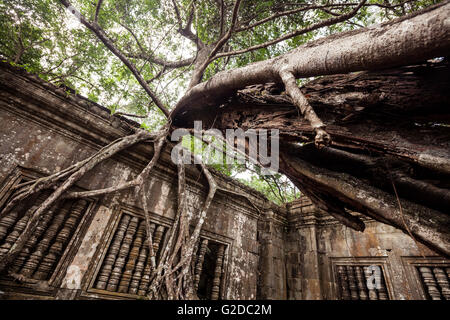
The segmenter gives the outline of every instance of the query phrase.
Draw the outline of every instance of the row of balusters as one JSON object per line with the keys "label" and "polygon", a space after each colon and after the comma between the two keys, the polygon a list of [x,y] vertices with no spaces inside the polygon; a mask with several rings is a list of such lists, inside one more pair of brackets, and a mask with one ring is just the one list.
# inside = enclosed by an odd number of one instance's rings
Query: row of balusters
{"label": "row of balusters", "polygon": [[367,280],[373,273],[368,266],[337,265],[337,276],[341,294],[341,298],[344,300],[388,300],[389,298],[387,293],[386,286],[382,272],[373,274],[376,278],[375,283],[379,284],[379,288],[369,288],[367,285]]}
{"label": "row of balusters", "polygon": [[[145,220],[128,214],[123,214],[121,218],[107,253],[97,277],[95,288],[115,292],[145,295],[148,289],[151,273],[150,259],[147,259],[149,251],[148,240],[146,239],[145,224]],[[161,240],[167,228],[161,225],[151,224],[152,239],[154,252],[158,253]]]}
{"label": "row of balusters", "polygon": [[[149,256],[149,249],[144,219],[124,213],[121,217],[108,250],[98,273],[94,287],[97,289],[113,292],[145,296],[148,292],[150,281],[152,277],[151,260]],[[218,299],[222,274],[222,267],[225,245],[220,245],[217,254],[217,258],[211,299]],[[208,239],[201,239],[194,270],[194,286],[197,290],[202,270],[204,258],[208,245]],[[161,241],[167,231],[167,227],[155,223],[151,223],[150,230],[152,237],[153,250],[157,259],[159,254]]]}
{"label": "row of balusters", "polygon": [[[22,275],[28,278],[40,280],[48,280],[51,276],[56,267],[80,221],[88,206],[88,201],[84,200],[73,201],[67,200],[58,203],[44,213],[37,225],[35,230],[28,239],[23,248],[14,261],[12,262],[7,271]],[[11,248],[25,229],[28,222],[31,216],[38,207],[47,197],[48,193],[44,192],[30,201],[20,203],[9,213],[0,219],[0,257],[6,254]]]}
{"label": "row of balusters", "polygon": [[450,276],[450,267],[423,266],[418,268],[422,281],[424,287],[429,296],[430,299],[435,300],[450,300],[450,286],[449,282]]}

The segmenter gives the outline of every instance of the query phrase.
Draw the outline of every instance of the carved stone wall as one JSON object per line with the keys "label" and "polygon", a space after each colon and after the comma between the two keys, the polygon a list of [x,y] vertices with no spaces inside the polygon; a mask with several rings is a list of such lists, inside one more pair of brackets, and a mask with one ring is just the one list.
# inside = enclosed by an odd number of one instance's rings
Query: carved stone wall
{"label": "carved stone wall", "polygon": [[[121,192],[93,199],[74,201],[63,201],[45,215],[38,228],[8,272],[23,274],[36,282],[14,280],[4,272],[0,280],[0,297],[11,298],[130,299],[144,296],[148,288],[149,272],[141,205],[130,189]],[[27,180],[61,170],[87,157],[106,144],[130,132],[132,122],[112,116],[104,108],[78,96],[56,88],[35,77],[2,64],[0,68],[0,163],[0,206],[11,196],[14,186]],[[210,299],[257,299],[258,271],[260,256],[257,228],[262,211],[270,207],[282,221],[286,216],[286,210],[272,205],[260,194],[216,172],[218,185],[245,196],[231,196],[219,192],[213,202],[204,225],[198,250],[195,270],[199,297]],[[175,214],[177,185],[176,168],[170,160],[170,153],[166,149],[145,187],[151,195],[148,204],[153,224],[153,242],[156,250],[163,241],[167,230],[171,225]],[[152,155],[152,144],[139,144],[100,164],[77,183],[76,189],[91,190],[111,186],[130,179],[139,173]],[[31,199],[0,221],[0,254],[6,252],[23,229],[28,217],[22,215],[26,208],[37,204],[44,199]],[[187,166],[188,210],[197,215],[206,196],[206,180],[194,166]],[[252,206],[247,197],[258,209]]]}
{"label": "carved stone wall", "polygon": [[[447,270],[450,265],[450,260],[439,257],[436,253],[417,243],[407,235],[392,227],[361,216],[367,226],[365,232],[358,232],[344,226],[327,214],[316,209],[307,198],[303,198],[291,203],[288,221],[291,225],[287,240],[287,252],[296,259],[288,260],[287,269],[294,269],[288,276],[288,283],[293,283],[288,291],[290,298],[305,299],[341,299],[362,300],[371,299],[375,300],[398,299],[446,299],[448,278]],[[367,286],[369,278],[372,274],[367,268],[377,268],[381,272],[373,275],[379,278],[379,286],[370,291]]]}
{"label": "carved stone wall", "polygon": [[[203,227],[194,262],[194,283],[199,299],[449,299],[449,262],[416,243],[406,235],[391,227],[365,219],[367,230],[363,233],[355,232],[338,223],[330,216],[314,208],[308,199],[302,198],[281,209],[266,200],[263,195],[219,173],[214,173],[219,185],[241,196],[217,192]],[[146,296],[150,276],[147,245],[141,205],[130,189],[117,193],[90,199],[60,201],[43,216],[35,232],[11,266],[0,275],[0,299],[137,299]],[[109,114],[108,110],[73,93],[68,93],[18,69],[0,63],[0,196],[0,210],[14,191],[14,187],[27,181],[59,171],[91,155],[103,146],[128,133],[135,123]],[[158,252],[173,221],[176,208],[177,170],[170,160],[169,150],[165,150],[146,187],[150,195],[148,202],[152,224],[151,228],[154,250]],[[100,164],[77,183],[73,190],[90,190],[108,187],[135,178],[152,156],[152,144],[139,144]],[[0,220],[0,256],[12,246],[29,218],[24,212],[43,201],[43,195],[22,202],[9,214]],[[206,180],[194,166],[187,166],[188,207],[192,214],[198,213],[206,196]],[[381,288],[371,289],[367,285],[372,266],[379,267]]]}

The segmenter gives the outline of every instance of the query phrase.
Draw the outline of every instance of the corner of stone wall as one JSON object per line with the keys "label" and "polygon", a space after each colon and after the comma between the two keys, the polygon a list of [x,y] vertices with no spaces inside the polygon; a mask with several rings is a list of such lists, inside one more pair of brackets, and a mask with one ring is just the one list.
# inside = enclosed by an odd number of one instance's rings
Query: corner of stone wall
{"label": "corner of stone wall", "polygon": [[323,299],[323,291],[321,287],[321,278],[319,265],[320,263],[320,255],[317,243],[318,211],[307,197],[302,197],[291,203],[288,208],[288,231],[286,235],[286,249],[287,291],[288,299],[317,300]]}
{"label": "corner of stone wall", "polygon": [[258,235],[257,239],[260,245],[260,259],[258,269],[259,276],[257,290],[257,299],[274,299],[274,285],[273,281],[274,277],[274,266],[273,262],[274,258],[273,245],[273,224],[274,212],[270,209],[266,209],[263,216],[258,222]]}

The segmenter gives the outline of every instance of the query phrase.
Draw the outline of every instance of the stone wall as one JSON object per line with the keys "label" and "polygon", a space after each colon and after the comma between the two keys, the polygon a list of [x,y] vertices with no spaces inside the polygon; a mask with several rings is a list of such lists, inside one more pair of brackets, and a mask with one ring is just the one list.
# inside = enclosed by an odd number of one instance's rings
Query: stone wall
{"label": "stone wall", "polygon": [[[424,248],[419,248],[411,238],[389,226],[365,219],[368,229],[363,233],[357,233],[339,224],[331,217],[313,207],[308,199],[302,198],[283,208],[270,203],[263,195],[219,173],[214,174],[220,186],[241,196],[218,192],[209,211],[201,236],[195,266],[199,298],[215,299],[339,299],[360,294],[354,287],[360,285],[356,278],[361,276],[359,267],[374,265],[382,267],[385,291],[377,294],[377,298],[406,299],[444,298],[450,263]],[[8,271],[22,276],[15,279],[6,273],[0,274],[0,299],[135,299],[144,297],[149,274],[141,205],[132,192],[128,190],[109,195],[77,201],[62,200],[44,216],[34,234]],[[65,89],[55,87],[33,76],[4,64],[0,65],[0,210],[12,194],[14,185],[59,171],[91,155],[102,147],[120,137],[130,133],[134,122],[110,115],[108,110]],[[146,185],[151,195],[148,204],[151,213],[154,247],[157,251],[173,221],[176,208],[176,167],[171,163],[169,150],[165,150]],[[150,159],[153,151],[151,143],[141,143],[103,162],[79,181],[74,190],[91,190],[111,186],[135,177]],[[0,255],[8,251],[26,224],[28,217],[23,213],[44,199],[42,195],[23,202],[9,215],[0,219]],[[197,214],[206,196],[206,180],[194,166],[187,166],[188,203],[190,214]]]}
{"label": "stone wall", "polygon": [[[61,89],[57,89],[35,77],[3,65],[0,80],[0,156],[1,206],[11,194],[11,188],[23,180],[50,174],[65,168],[91,155],[101,147],[130,132],[130,127],[133,123],[110,116],[107,110],[74,94],[70,94]],[[131,190],[87,200],[64,242],[64,246],[56,254],[56,260],[47,277],[38,277],[39,287],[32,283],[19,284],[7,276],[3,275],[0,285],[6,296],[39,298],[61,296],[75,298],[137,298],[128,292],[117,292],[124,274],[115,274],[119,283],[113,291],[114,283],[109,283],[110,291],[97,288],[100,276],[116,239],[120,237],[120,227],[126,231],[121,244],[128,244],[130,254],[136,244],[134,261],[135,266],[144,246],[133,243],[138,236],[142,215],[141,205]],[[216,172],[216,178],[220,186],[244,196],[239,197],[219,192],[215,197],[202,231],[202,239],[208,239],[212,249],[225,246],[218,298],[237,299],[257,299],[258,269],[260,258],[260,249],[258,235],[258,222],[261,216],[261,211],[271,207],[282,223],[285,219],[286,211],[271,204],[260,194]],[[130,179],[137,175],[152,155],[152,145],[148,143],[133,147],[102,163],[80,180],[76,187],[83,190],[91,190],[111,186]],[[151,195],[148,205],[155,225],[155,238],[159,226],[161,242],[174,217],[176,206],[176,167],[171,163],[169,151],[165,151],[146,186]],[[188,204],[190,213],[197,214],[206,196],[205,192],[206,180],[194,166],[187,166]],[[20,272],[35,251],[42,250],[41,259],[37,259],[37,269],[48,254],[67,220],[67,215],[47,245],[42,247],[42,242],[45,238],[45,230],[28,249],[29,253],[14,270]],[[0,243],[6,248],[14,232],[21,217],[19,213],[14,221],[8,225],[7,233]],[[43,229],[51,228],[59,211],[72,211],[76,203],[63,203],[49,220]],[[109,281],[114,275],[114,268],[120,271],[120,266],[117,262],[123,248],[119,246],[115,261],[111,262]],[[121,273],[125,272],[130,255],[123,258]],[[129,216],[128,228],[122,227],[124,216]],[[32,279],[37,274],[29,271],[26,275]]]}
{"label": "stone wall", "polygon": [[[290,204],[289,222],[290,226],[286,244],[289,258],[287,267],[290,271],[288,281],[293,284],[289,291],[290,297],[298,299],[351,299],[372,294],[372,299],[414,299],[449,298],[448,282],[450,262],[415,241],[409,236],[401,231],[390,226],[359,215],[366,225],[365,232],[357,232],[337,222],[334,218],[316,209],[308,199],[304,198]],[[370,266],[380,267],[382,288],[373,292],[362,286],[358,279],[358,272],[362,280],[367,279],[364,268]]]}

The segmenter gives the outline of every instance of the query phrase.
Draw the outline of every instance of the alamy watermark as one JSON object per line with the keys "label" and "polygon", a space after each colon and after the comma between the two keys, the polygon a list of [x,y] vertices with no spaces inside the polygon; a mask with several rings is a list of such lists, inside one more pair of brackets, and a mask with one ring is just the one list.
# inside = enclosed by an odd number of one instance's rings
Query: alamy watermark
{"label": "alamy watermark", "polygon": [[70,4],[67,8],[68,11],[72,14],[80,21],[81,21],[81,14],[76,8],[71,5]]}
{"label": "alamy watermark", "polygon": [[[177,129],[172,132],[171,141],[179,143],[172,149],[171,158],[174,163],[193,164],[199,164],[201,160],[204,164],[224,164],[228,165],[239,164],[244,164],[247,158],[252,163],[261,167],[261,173],[264,175],[270,175],[278,172],[279,166],[279,129],[273,129],[269,130],[265,129],[252,129],[244,130],[240,128],[236,129],[225,129],[225,138],[219,129],[213,129],[203,130],[203,125],[201,121],[194,121],[194,126],[193,130],[183,129]],[[182,147],[182,137],[191,134],[197,139],[193,139],[194,150],[202,149],[201,158],[192,158],[190,152]],[[206,143],[207,147],[203,149],[199,146],[202,142]]]}
{"label": "alamy watermark", "polygon": [[381,289],[382,285],[382,274],[381,269],[379,266],[375,265],[369,265],[365,271],[366,273],[366,284],[368,289],[371,290],[377,289],[377,290]]}

